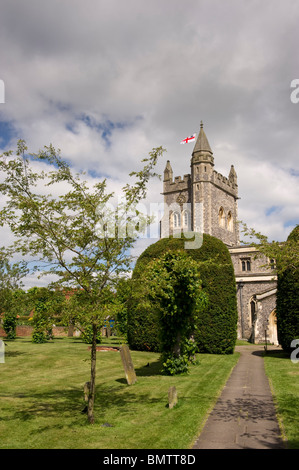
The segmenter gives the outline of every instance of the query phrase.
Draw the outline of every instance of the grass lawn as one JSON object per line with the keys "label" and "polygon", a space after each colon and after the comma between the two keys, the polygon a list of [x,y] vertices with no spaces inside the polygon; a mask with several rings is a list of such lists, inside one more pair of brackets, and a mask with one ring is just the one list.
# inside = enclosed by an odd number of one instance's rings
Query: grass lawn
{"label": "grass lawn", "polygon": [[[88,424],[86,414],[82,414],[83,403],[83,385],[90,377],[90,352],[87,345],[75,338],[57,338],[45,344],[33,344],[30,337],[6,341],[5,362],[0,364],[0,449],[187,449],[191,447],[204,424],[207,414],[215,403],[232,369],[238,360],[239,354],[227,355],[197,355],[199,363],[191,367],[188,375],[169,377],[160,374],[159,354],[144,352],[131,352],[138,382],[132,386],[127,385],[119,351],[97,352],[97,366],[95,416],[95,425]],[[174,409],[167,408],[169,387],[174,385],[177,389],[178,403]],[[109,341],[119,344],[117,338],[113,338]]]}
{"label": "grass lawn", "polygon": [[278,417],[288,444],[288,447],[294,449],[299,449],[299,368],[299,362],[295,363],[292,362],[289,355],[280,350],[274,350],[272,351],[268,351],[265,355],[265,369],[271,385],[277,410]]}

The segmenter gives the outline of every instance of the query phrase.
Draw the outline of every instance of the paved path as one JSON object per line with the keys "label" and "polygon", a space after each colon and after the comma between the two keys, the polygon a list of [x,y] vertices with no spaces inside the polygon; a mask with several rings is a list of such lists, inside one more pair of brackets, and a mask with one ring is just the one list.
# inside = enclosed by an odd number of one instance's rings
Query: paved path
{"label": "paved path", "polygon": [[277,420],[269,383],[264,370],[264,363],[262,354],[265,347],[258,345],[238,346],[235,350],[241,353],[240,358],[225,386],[221,395],[209,417],[202,432],[192,449],[280,449],[285,448],[281,435]]}

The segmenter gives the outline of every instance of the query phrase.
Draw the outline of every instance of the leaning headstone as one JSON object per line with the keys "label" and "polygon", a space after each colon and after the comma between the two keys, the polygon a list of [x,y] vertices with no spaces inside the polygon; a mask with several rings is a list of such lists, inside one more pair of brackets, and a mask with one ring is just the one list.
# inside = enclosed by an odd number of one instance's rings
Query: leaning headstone
{"label": "leaning headstone", "polygon": [[127,345],[125,344],[121,346],[120,351],[122,361],[128,385],[134,384],[137,380],[133,364],[131,357],[130,351]]}
{"label": "leaning headstone", "polygon": [[178,399],[177,398],[177,393],[176,388],[175,386],[171,386],[168,391],[168,397],[169,407],[170,409],[174,407],[177,403]]}

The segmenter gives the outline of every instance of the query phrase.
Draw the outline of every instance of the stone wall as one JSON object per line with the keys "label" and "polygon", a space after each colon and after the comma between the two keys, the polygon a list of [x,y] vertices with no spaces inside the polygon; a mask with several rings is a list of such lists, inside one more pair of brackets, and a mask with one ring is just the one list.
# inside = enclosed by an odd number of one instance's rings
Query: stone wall
{"label": "stone wall", "polygon": [[[16,333],[17,337],[24,337],[31,336],[33,332],[33,328],[32,326],[22,325],[18,325],[16,328]],[[53,331],[54,337],[63,337],[68,336],[68,332],[66,328],[62,327],[53,327]],[[0,337],[5,337],[6,335],[4,330],[1,326],[0,329]]]}
{"label": "stone wall", "polygon": [[[257,282],[251,281],[253,282],[244,282],[243,285],[237,284],[237,299],[239,316],[238,321],[238,338],[251,340],[254,342],[264,342],[265,333],[264,335],[265,325],[268,325],[268,320],[271,313],[275,308],[276,304],[276,296],[273,294],[266,296],[260,300],[256,299],[259,294],[264,294],[267,292],[271,293],[276,285],[273,281]],[[252,316],[251,305],[252,300],[255,304],[255,314]]]}

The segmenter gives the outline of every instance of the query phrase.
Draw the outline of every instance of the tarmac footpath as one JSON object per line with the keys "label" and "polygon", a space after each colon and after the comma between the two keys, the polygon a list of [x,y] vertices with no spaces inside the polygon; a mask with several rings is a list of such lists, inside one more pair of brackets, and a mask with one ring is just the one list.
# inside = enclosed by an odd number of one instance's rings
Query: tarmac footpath
{"label": "tarmac footpath", "polygon": [[240,352],[240,357],[229,378],[199,437],[198,437],[192,449],[285,449],[286,446],[282,438],[276,415],[273,399],[268,379],[265,373],[263,356],[264,346],[258,345],[236,346],[236,351]]}

